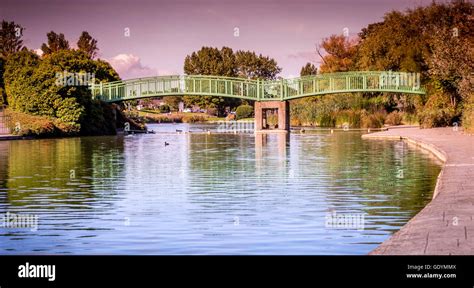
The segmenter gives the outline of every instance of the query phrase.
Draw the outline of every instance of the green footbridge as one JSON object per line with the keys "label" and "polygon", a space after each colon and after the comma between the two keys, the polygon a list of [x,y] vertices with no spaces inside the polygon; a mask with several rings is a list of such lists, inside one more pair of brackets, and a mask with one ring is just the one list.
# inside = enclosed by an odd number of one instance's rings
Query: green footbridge
{"label": "green footbridge", "polygon": [[90,86],[94,98],[107,102],[116,102],[153,97],[174,96],[215,96],[230,97],[255,101],[256,130],[264,130],[265,115],[259,110],[270,109],[278,109],[279,123],[279,129],[289,130],[289,121],[285,120],[289,118],[288,100],[312,96],[340,93],[367,92],[386,92],[412,94],[425,94],[425,90],[420,84],[419,74],[415,73],[384,71],[358,71],[354,72],[326,73],[289,79],[267,80],[255,80],[233,77],[193,75],[159,76],[126,80],[96,84]]}

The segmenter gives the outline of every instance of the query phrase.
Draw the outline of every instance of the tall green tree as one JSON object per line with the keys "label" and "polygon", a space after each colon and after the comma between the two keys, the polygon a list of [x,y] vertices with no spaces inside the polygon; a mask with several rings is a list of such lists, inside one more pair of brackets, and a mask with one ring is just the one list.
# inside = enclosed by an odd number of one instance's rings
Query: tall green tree
{"label": "tall green tree", "polygon": [[62,33],[58,34],[53,31],[52,31],[48,33],[47,34],[47,44],[45,43],[42,44],[41,49],[42,50],[44,55],[48,55],[61,50],[69,50],[70,48],[69,43],[65,38],[64,34]]}
{"label": "tall green tree", "polygon": [[11,54],[21,50],[23,47],[23,42],[21,38],[23,34],[24,28],[17,24],[13,22],[8,22],[3,20],[1,24],[0,33],[0,56],[6,58]]}
{"label": "tall green tree", "polygon": [[92,59],[96,57],[97,55],[98,50],[99,50],[97,46],[97,40],[93,38],[92,37],[87,31],[83,31],[77,43],[77,45],[78,49],[86,53]]}
{"label": "tall green tree", "polygon": [[[235,54],[232,49],[228,47],[223,47],[220,49],[212,47],[203,47],[198,51],[193,53],[185,58],[184,65],[184,72],[189,75],[210,75],[234,77],[240,77],[250,79],[275,79],[281,71],[275,60],[267,56],[258,55],[254,52],[248,51],[237,51]],[[224,111],[224,107],[237,107],[242,101],[238,99],[225,97],[216,97],[211,95],[202,97],[190,96],[183,97],[187,106],[198,105],[202,108],[217,108],[221,115]]]}
{"label": "tall green tree", "polygon": [[317,75],[317,67],[313,64],[308,62],[306,65],[301,68],[300,72],[300,76],[306,76],[313,75]]}
{"label": "tall green tree", "polygon": [[184,63],[184,72],[189,75],[208,75],[227,76],[231,77],[236,75],[235,62],[235,56],[232,49],[228,47],[223,47],[220,49],[212,47],[202,47],[198,52],[194,52],[190,55],[186,56]]}
{"label": "tall green tree", "polygon": [[240,50],[235,53],[237,74],[239,77],[251,79],[262,79],[271,80],[276,79],[277,75],[281,72],[281,68],[277,64],[275,60],[267,56],[259,55],[252,51],[244,51]]}
{"label": "tall green tree", "polygon": [[[203,47],[198,51],[193,53],[185,58],[184,65],[184,72],[188,75],[211,75],[232,77],[236,75],[236,71],[235,56],[232,49],[228,47],[223,47],[220,49],[212,47]],[[185,96],[184,101],[187,106],[192,106],[196,105],[202,108],[216,108],[221,116],[224,113],[227,106],[233,106],[237,104],[238,99],[219,97],[210,95],[208,96]],[[210,87],[201,87],[204,89],[208,89]]]}
{"label": "tall green tree", "polygon": [[84,52],[76,50],[60,50],[47,57],[41,58],[31,51],[20,51],[9,56],[5,68],[5,86],[10,107],[16,111],[39,116],[47,116],[62,123],[64,132],[90,134],[112,133],[112,121],[104,121],[105,109],[98,101],[92,100],[90,91],[86,85],[68,84],[64,82],[58,82],[58,76],[65,71],[69,73],[85,73],[94,74],[96,82],[106,82],[119,80],[118,75],[109,64],[103,61],[96,61],[91,59]]}

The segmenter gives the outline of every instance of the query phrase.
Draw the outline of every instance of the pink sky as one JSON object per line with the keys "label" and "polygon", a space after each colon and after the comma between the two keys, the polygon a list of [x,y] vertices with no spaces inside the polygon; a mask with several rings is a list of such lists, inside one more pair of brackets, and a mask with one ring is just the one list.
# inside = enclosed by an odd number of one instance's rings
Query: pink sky
{"label": "pink sky", "polygon": [[[130,0],[109,0],[105,1],[93,0],[76,1],[58,0],[0,0],[0,18],[18,23],[26,29],[23,37],[25,45],[31,49],[38,49],[46,39],[46,33],[52,30],[58,33],[64,33],[71,44],[75,43],[81,32],[85,30],[98,40],[99,57],[110,62],[117,70],[123,79],[148,76],[174,74],[182,74],[185,56],[205,46],[223,47],[228,46],[235,50],[252,50],[274,58],[283,69],[281,76],[286,77],[298,75],[301,68],[307,61],[319,64],[315,52],[315,44],[332,34],[340,34],[346,26],[351,36],[355,36],[367,24],[380,21],[385,13],[394,9],[403,10],[430,3],[432,0],[296,0],[292,1],[256,0],[176,0],[172,1]],[[234,36],[235,28],[239,29],[239,37]],[[130,31],[129,38],[124,32]]]}

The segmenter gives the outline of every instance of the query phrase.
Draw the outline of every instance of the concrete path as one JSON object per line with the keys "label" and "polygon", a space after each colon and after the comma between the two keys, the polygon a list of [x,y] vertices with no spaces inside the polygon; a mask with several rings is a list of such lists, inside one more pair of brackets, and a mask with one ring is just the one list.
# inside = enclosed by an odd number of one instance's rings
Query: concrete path
{"label": "concrete path", "polygon": [[416,128],[399,128],[386,131],[363,135],[363,139],[403,139],[429,150],[444,162],[444,166],[439,176],[432,201],[400,230],[370,253],[371,255],[384,254],[391,255],[402,254],[406,255],[411,254],[457,255],[461,254],[474,255],[474,136],[463,134],[462,130],[456,131],[451,128],[422,129]]}

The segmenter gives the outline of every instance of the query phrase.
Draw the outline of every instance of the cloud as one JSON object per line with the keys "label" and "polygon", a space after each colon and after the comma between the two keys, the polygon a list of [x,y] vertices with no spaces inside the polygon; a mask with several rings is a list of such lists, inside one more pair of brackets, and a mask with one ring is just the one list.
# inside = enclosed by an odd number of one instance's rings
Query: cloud
{"label": "cloud", "polygon": [[37,49],[32,50],[39,56],[42,56],[43,54],[43,53],[42,49],[39,48]]}
{"label": "cloud", "polygon": [[314,51],[301,51],[299,52],[293,53],[288,55],[288,58],[291,59],[303,59],[310,62],[317,62],[318,58],[316,52]]}
{"label": "cloud", "polygon": [[141,59],[139,57],[132,54],[119,54],[108,61],[112,66],[115,69],[122,79],[128,79],[144,77],[155,76],[159,73],[157,70],[144,65],[141,63]]}

